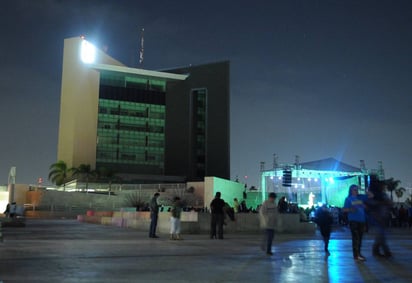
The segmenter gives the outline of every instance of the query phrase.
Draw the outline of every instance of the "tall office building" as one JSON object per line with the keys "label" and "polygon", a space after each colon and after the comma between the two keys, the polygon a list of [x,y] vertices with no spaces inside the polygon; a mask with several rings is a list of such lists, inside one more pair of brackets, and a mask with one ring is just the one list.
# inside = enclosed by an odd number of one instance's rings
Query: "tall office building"
{"label": "tall office building", "polygon": [[230,165],[229,74],[229,62],[227,61],[164,71],[154,71],[127,67],[98,49],[82,37],[65,39],[64,46],[58,150],[58,160],[63,160],[71,167],[76,167],[82,164],[90,164],[93,169],[108,168],[120,175],[126,176],[131,182],[170,182],[200,180],[205,176],[215,176],[228,179],[230,175]]}

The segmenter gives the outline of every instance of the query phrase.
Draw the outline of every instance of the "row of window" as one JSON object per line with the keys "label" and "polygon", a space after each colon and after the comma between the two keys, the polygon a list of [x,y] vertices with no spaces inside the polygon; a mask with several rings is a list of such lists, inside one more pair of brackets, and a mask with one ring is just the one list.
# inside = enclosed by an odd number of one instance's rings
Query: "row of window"
{"label": "row of window", "polygon": [[165,105],[158,105],[144,104],[132,102],[128,102],[109,100],[99,99],[99,113],[100,115],[104,114],[111,115],[126,117],[149,118],[156,119],[165,119]]}
{"label": "row of window", "polygon": [[166,89],[166,82],[162,80],[149,79],[140,77],[127,75],[127,76],[120,74],[122,73],[106,72],[101,72],[100,83],[103,85],[134,88],[138,88],[146,90],[150,90],[165,91]]}
{"label": "row of window", "polygon": [[135,124],[139,124],[143,125],[146,124],[158,126],[163,126],[165,122],[164,120],[158,119],[148,119],[144,118],[144,119],[140,118],[130,117],[116,116],[103,114],[99,114],[98,119],[99,122],[118,123]]}
{"label": "row of window", "polygon": [[100,129],[114,130],[125,131],[150,132],[148,133],[163,133],[164,131],[164,127],[160,126],[149,126],[148,124],[144,125],[129,124],[117,123],[109,123],[99,122],[98,127]]}
{"label": "row of window", "polygon": [[112,100],[100,98],[99,101],[99,106],[107,107],[111,107],[115,108],[119,107],[123,109],[130,110],[146,110],[147,108],[151,111],[157,111],[164,112],[165,106],[156,104],[141,103],[126,101],[122,101]]}
{"label": "row of window", "polygon": [[194,110],[196,121],[195,120],[196,140],[196,172],[197,176],[204,176],[205,174],[205,140],[206,116],[206,111],[207,89],[198,89],[192,91],[193,98],[194,104]]}
{"label": "row of window", "polygon": [[164,133],[155,133],[145,132],[125,131],[112,130],[102,129],[98,129],[98,136],[101,137],[109,137],[118,138],[123,139],[121,138],[136,139],[144,139],[147,137],[152,140],[164,140]]}
{"label": "row of window", "polygon": [[126,117],[148,118],[155,119],[165,119],[165,113],[161,112],[151,111],[147,108],[143,110],[132,110],[122,109],[119,107],[107,107],[99,106],[99,114],[107,114]]}
{"label": "row of window", "polygon": [[164,155],[163,153],[155,153],[147,151],[136,153],[130,152],[126,152],[114,151],[98,149],[96,159],[100,162],[110,162],[140,164],[154,164],[163,165]]}
{"label": "row of window", "polygon": [[99,99],[104,99],[120,101],[124,101],[142,103],[152,104],[165,105],[165,92],[147,90],[135,88],[130,88],[120,87],[114,86],[100,85],[99,94]]}
{"label": "row of window", "polygon": [[105,146],[105,145],[110,146],[117,145],[119,148],[124,147],[149,147],[164,148],[164,141],[157,140],[139,139],[119,139],[111,137],[99,137],[98,140],[98,145],[101,146]]}

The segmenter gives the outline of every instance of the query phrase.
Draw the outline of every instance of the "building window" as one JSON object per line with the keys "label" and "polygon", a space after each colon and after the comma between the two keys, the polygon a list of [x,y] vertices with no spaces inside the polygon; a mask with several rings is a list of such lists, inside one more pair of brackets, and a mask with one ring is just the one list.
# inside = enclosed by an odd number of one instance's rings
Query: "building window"
{"label": "building window", "polygon": [[192,109],[192,138],[194,159],[195,166],[195,170],[197,177],[204,177],[206,173],[205,171],[206,165],[206,141],[207,135],[206,131],[207,127],[207,119],[206,115],[207,111],[207,88],[199,88],[197,89],[192,89],[191,93]]}
{"label": "building window", "polygon": [[97,158],[97,163],[112,164],[126,164],[144,166],[153,166],[157,168],[164,168],[165,124],[165,105],[154,104],[129,101],[108,99],[100,97],[99,102],[98,127]]}

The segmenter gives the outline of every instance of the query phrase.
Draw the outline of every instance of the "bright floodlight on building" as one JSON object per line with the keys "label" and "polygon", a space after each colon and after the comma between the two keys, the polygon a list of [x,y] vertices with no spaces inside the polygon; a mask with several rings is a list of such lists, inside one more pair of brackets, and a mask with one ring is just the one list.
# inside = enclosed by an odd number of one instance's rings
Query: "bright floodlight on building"
{"label": "bright floodlight on building", "polygon": [[87,63],[87,64],[94,63],[96,55],[96,48],[92,44],[87,41],[83,39],[81,45],[81,47],[80,54],[82,62]]}

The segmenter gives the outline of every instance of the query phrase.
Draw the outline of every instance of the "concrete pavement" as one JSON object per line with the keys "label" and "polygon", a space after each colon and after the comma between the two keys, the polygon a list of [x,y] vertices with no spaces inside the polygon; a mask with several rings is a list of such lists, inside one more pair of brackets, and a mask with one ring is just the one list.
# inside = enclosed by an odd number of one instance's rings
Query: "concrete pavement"
{"label": "concrete pavement", "polygon": [[0,282],[306,282],[412,282],[411,254],[412,246],[411,230],[397,230],[389,235],[390,244],[395,257],[390,260],[372,258],[371,254],[372,234],[367,234],[364,241],[363,253],[368,259],[363,263],[355,262],[352,257],[350,232],[345,229],[333,232],[330,246],[331,256],[326,257],[323,252],[323,244],[319,235],[275,235],[274,256],[268,257],[258,248],[261,240],[260,235],[242,234],[227,234],[224,240],[210,240],[207,235],[184,235],[183,241],[169,241],[168,235],[160,234],[160,239],[150,239],[145,232],[108,226],[80,223],[74,220],[53,220],[27,219],[25,227],[3,227],[4,241],[0,245]]}

